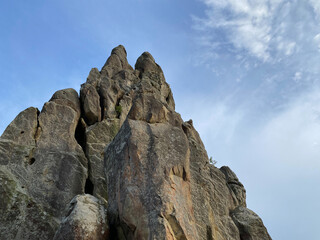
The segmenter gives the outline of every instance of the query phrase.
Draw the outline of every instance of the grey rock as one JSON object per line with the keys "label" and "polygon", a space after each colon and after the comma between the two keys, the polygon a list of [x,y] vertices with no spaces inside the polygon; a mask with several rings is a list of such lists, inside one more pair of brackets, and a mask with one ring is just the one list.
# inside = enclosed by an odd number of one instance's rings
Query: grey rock
{"label": "grey rock", "polygon": [[231,212],[231,216],[238,227],[239,228],[241,240],[271,240],[271,238],[268,233],[260,217],[255,213],[249,209],[241,206],[240,206]]}
{"label": "grey rock", "polygon": [[103,203],[93,196],[91,195],[85,194],[75,196],[70,203],[66,212],[66,215],[62,221],[53,239],[56,240],[103,240],[108,239],[109,233],[109,229],[106,217],[107,217],[107,213]]}
{"label": "grey rock", "polygon": [[23,239],[27,240],[46,239],[52,239],[53,236],[58,225],[58,221],[45,211],[42,206],[34,201],[29,195],[26,186],[20,184],[19,180],[15,178],[13,174],[8,171],[5,171],[1,166],[0,171],[0,235],[0,239],[10,239],[19,240]]}
{"label": "grey rock", "polygon": [[176,126],[181,126],[182,121],[180,115],[173,111],[165,105],[153,95],[148,95],[143,93],[138,95],[133,103],[131,108],[128,114],[128,118],[135,120],[145,121],[149,123],[159,123],[168,122]]}
{"label": "grey rock", "polygon": [[161,67],[156,63],[152,55],[148,52],[144,52],[137,60],[137,61],[135,65],[135,69],[139,71],[142,73],[153,72],[163,74]]}
{"label": "grey rock", "polygon": [[148,93],[152,93],[156,95],[156,99],[160,100],[164,104],[169,108],[173,110],[175,109],[175,105],[172,93],[170,88],[168,84],[166,83],[164,75],[161,68],[155,61],[151,54],[145,51],[137,60],[135,65],[135,69],[140,73],[141,83],[141,88],[143,92]]}
{"label": "grey rock", "polygon": [[37,108],[30,107],[22,112],[16,117],[14,121],[10,123],[8,127],[6,128],[1,137],[1,139],[15,142],[16,144],[31,145],[35,145],[35,135],[37,131],[38,122],[37,121],[39,112]]}
{"label": "grey rock", "polygon": [[127,54],[125,48],[121,45],[119,45],[119,46],[113,49],[111,53],[111,55],[107,60],[101,71],[102,75],[106,76],[111,77],[116,74],[121,70],[126,70],[124,69],[132,70],[132,68],[128,63],[127,58]]}
{"label": "grey rock", "polygon": [[50,102],[54,102],[60,105],[67,106],[71,107],[71,108],[79,114],[81,112],[79,99],[78,97],[78,93],[73,89],[71,88],[67,88],[69,89],[58,90],[60,91],[55,92],[50,100]]}
{"label": "grey rock", "polygon": [[229,167],[225,166],[224,166],[219,169],[225,174],[223,175],[225,175],[228,187],[232,190],[232,193],[235,205],[240,206],[246,207],[246,191],[244,187],[240,181],[238,179],[236,175]]}
{"label": "grey rock", "polygon": [[91,125],[99,121],[101,121],[101,112],[100,101],[100,97],[96,89],[97,88],[90,84],[86,84],[81,87],[80,93],[80,97],[83,109],[83,114],[88,124]]}
{"label": "grey rock", "polygon": [[[37,177],[38,181],[34,183],[34,188],[32,188],[32,192],[35,197],[50,209],[55,216],[59,217],[67,204],[75,195],[83,193],[87,174],[87,160],[81,147],[75,139],[75,132],[80,118],[80,104],[76,90],[60,90],[52,96],[64,96],[59,98],[53,98],[45,104],[39,116],[39,125],[41,130],[37,142],[37,146],[34,152],[34,157],[35,161],[33,167],[34,171],[38,173]],[[74,106],[79,106],[78,108],[74,108]]]}
{"label": "grey rock", "polygon": [[95,87],[97,87],[97,85],[101,80],[101,76],[100,71],[96,68],[92,68],[87,79],[86,83],[91,84]]}
{"label": "grey rock", "polygon": [[240,240],[239,232],[237,227],[230,216],[230,211],[236,207],[234,204],[230,190],[227,185],[224,174],[218,169],[209,163],[208,157],[204,146],[198,133],[193,126],[192,120],[191,120],[183,124],[183,129],[188,139],[190,151],[190,177],[191,187],[190,192],[194,214],[197,224],[198,239],[235,239]]}
{"label": "grey rock", "polygon": [[105,202],[107,198],[107,186],[105,177],[103,169],[104,169],[104,150],[107,145],[111,142],[118,132],[120,127],[119,119],[105,119],[91,126],[86,129],[86,155],[89,161],[89,178],[93,185],[93,190],[92,194],[100,199]]}
{"label": "grey rock", "polygon": [[[0,171],[3,176],[0,182],[2,187],[8,182],[12,183],[10,188],[2,188],[3,205],[12,206],[19,212],[13,217],[0,219],[0,225],[11,225],[2,234],[12,234],[12,239],[21,239],[21,231],[13,232],[14,228],[24,229],[23,236],[30,236],[30,239],[52,239],[53,234],[65,207],[76,194],[84,193],[84,187],[87,176],[87,161],[82,149],[75,139],[75,131],[80,115],[80,105],[77,92],[72,89],[65,89],[55,93],[49,102],[45,104],[40,114],[36,108],[27,109],[18,115],[8,127],[0,139]],[[6,210],[2,207],[0,215],[6,216]],[[38,226],[30,228],[32,222]]]}

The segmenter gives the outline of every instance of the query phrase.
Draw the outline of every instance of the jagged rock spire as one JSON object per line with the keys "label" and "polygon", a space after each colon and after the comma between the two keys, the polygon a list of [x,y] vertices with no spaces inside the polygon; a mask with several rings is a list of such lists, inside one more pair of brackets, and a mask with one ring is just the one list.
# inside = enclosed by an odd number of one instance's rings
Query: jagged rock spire
{"label": "jagged rock spire", "polygon": [[217,168],[209,163],[207,153],[199,135],[193,125],[192,121],[184,122],[175,110],[175,105],[170,87],[166,82],[161,68],[149,53],[145,52],[138,58],[134,69],[129,65],[125,48],[121,45],[113,49],[101,71],[94,67],[90,72],[86,82],[81,85],[80,98],[74,89],[66,89],[55,92],[40,112],[35,108],[29,108],[19,114],[7,128],[0,139],[0,239],[85,239],[177,239],[199,240],[227,239],[238,240],[243,239],[271,240],[260,218],[246,207],[246,196],[244,187],[232,170],[227,167]]}
{"label": "jagged rock spire", "polygon": [[152,55],[148,52],[144,52],[137,60],[135,65],[135,69],[141,72],[141,73],[148,72],[161,72],[162,74],[162,70],[161,68],[155,61]]}
{"label": "jagged rock spire", "polygon": [[119,45],[111,51],[111,56],[108,58],[101,71],[102,75],[109,76],[107,77],[111,77],[118,72],[122,70],[133,70],[131,66],[129,64],[127,60],[127,53],[124,47],[125,46]]}

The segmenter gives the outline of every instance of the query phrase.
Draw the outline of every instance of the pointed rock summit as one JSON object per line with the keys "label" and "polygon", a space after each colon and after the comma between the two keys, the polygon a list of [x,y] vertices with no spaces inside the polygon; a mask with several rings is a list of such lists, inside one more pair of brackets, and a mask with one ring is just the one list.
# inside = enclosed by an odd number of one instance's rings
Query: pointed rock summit
{"label": "pointed rock summit", "polygon": [[21,112],[6,129],[0,139],[0,239],[34,239],[106,240],[110,239],[131,240],[155,239],[182,240],[266,240],[271,239],[261,219],[246,206],[246,190],[233,171],[227,167],[218,168],[210,163],[204,146],[191,120],[184,122],[181,117],[175,110],[173,95],[161,69],[150,53],[145,52],[138,58],[134,69],[129,65],[125,48],[121,44],[114,49],[100,72],[96,67],[91,70],[86,82],[81,85],[80,96],[74,89],[65,89],[56,92],[40,111],[31,107]]}

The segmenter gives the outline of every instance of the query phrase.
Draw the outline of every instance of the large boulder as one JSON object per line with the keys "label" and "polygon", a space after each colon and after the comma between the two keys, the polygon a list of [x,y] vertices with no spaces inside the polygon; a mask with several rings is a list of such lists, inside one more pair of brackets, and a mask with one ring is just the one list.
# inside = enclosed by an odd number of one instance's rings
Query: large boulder
{"label": "large boulder", "polygon": [[107,221],[107,213],[103,203],[92,195],[85,194],[81,195],[78,195],[73,198],[66,210],[66,215],[63,219],[53,239],[56,240],[104,240],[108,239],[109,233],[109,229]]}

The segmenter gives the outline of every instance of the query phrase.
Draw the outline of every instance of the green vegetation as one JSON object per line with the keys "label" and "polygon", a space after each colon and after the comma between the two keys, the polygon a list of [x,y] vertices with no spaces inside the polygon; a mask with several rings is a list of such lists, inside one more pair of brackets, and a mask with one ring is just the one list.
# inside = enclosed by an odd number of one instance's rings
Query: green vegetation
{"label": "green vegetation", "polygon": [[212,155],[209,159],[209,163],[213,165],[216,165],[217,161],[212,158]]}
{"label": "green vegetation", "polygon": [[120,116],[121,112],[122,112],[122,108],[121,105],[117,105],[116,107],[115,105],[115,110],[118,116]]}

